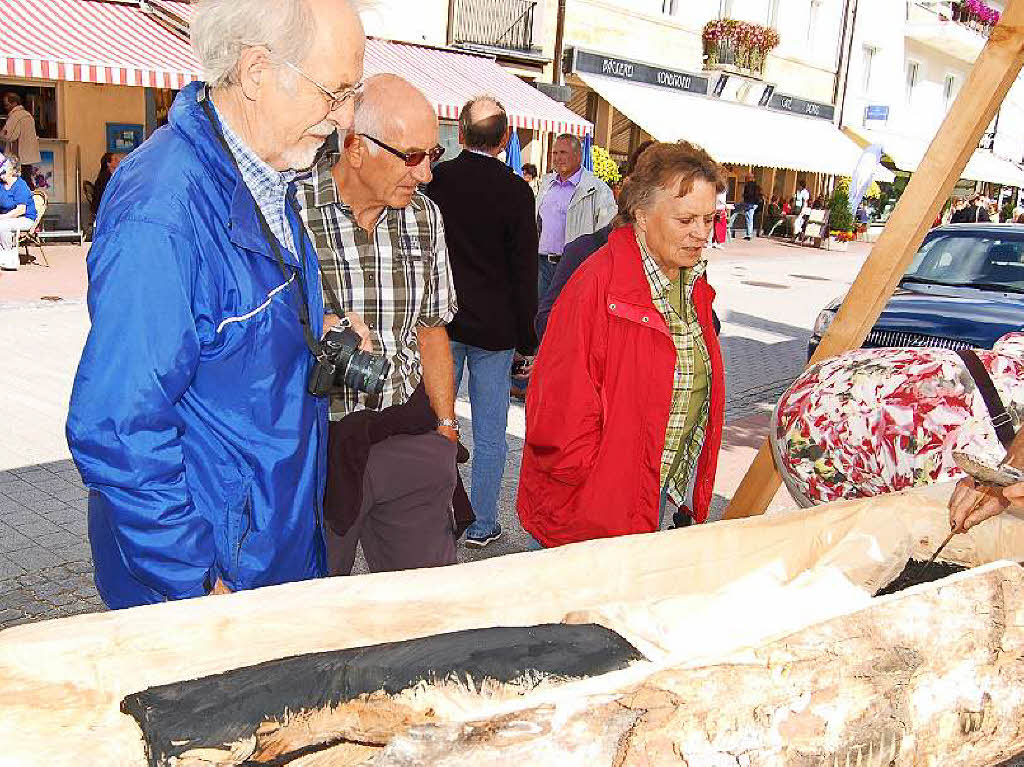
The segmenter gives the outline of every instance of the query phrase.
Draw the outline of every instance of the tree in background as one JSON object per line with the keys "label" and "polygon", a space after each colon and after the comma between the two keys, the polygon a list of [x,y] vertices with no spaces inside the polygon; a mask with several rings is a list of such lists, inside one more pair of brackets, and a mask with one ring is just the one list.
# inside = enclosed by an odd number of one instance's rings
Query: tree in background
{"label": "tree in background", "polygon": [[848,182],[845,187],[839,183],[829,202],[829,229],[833,232],[848,233],[853,231],[854,225],[854,219],[850,207],[850,200],[848,192],[849,186]]}

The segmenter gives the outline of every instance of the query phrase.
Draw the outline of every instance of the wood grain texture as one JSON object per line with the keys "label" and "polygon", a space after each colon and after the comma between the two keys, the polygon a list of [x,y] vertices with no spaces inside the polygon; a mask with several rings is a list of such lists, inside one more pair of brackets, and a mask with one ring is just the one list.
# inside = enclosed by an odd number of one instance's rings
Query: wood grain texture
{"label": "wood grain texture", "polygon": [[375,767],[405,767],[416,764],[458,767],[511,764],[518,760],[568,767],[636,767],[667,764],[700,765],[704,767],[796,767],[949,765],[983,767],[1024,751],[1024,571],[1018,564],[1003,564],[968,572],[873,602],[869,608],[815,626],[715,665],[661,671],[611,701],[601,694],[532,708],[528,698],[522,710],[487,719],[420,727],[393,740],[371,764]]}
{"label": "wood grain texture", "polygon": [[354,721],[346,727],[337,722],[321,727],[319,736],[308,727],[300,727],[304,741],[293,737],[289,746],[276,725],[270,733],[259,731],[266,720],[285,722],[290,715],[327,710],[376,691],[394,695],[421,683],[450,679],[511,682],[527,677],[584,678],[622,669],[644,657],[614,632],[601,626],[552,624],[527,627],[477,629],[364,647],[295,656],[228,671],[222,674],[155,687],[126,696],[120,709],[135,718],[144,733],[150,767],[159,767],[191,750],[213,748],[257,736],[259,746],[249,761],[267,764],[287,753],[347,739],[358,742],[378,742],[370,727]]}
{"label": "wood grain texture", "polygon": [[[514,555],[454,567],[323,580],[19,626],[0,633],[0,766],[146,765],[144,745],[137,723],[118,708],[123,697],[147,688],[199,678],[298,654],[324,652],[476,628],[559,623],[568,613],[645,600],[704,599],[743,579],[768,577],[773,584],[788,584],[816,566],[836,567],[857,583],[870,581],[874,568],[862,562],[864,545],[874,545],[866,529],[906,527],[892,546],[905,538],[910,557],[927,558],[949,530],[945,503],[950,487],[837,504],[781,515],[731,521],[654,534],[590,542],[546,551]],[[1024,521],[1004,514],[955,538],[942,557],[970,565],[1018,556],[1024,551]],[[782,621],[772,631],[799,631],[817,618],[798,610],[779,610]],[[691,632],[697,639],[720,630],[713,624]],[[717,649],[705,641],[704,651]],[[705,664],[716,661],[711,651]]]}
{"label": "wood grain texture", "polygon": [[[948,198],[980,140],[1024,64],[1024,0],[1008,0],[999,25],[993,28],[988,41],[890,218],[809,364],[861,346],[909,265],[944,203]],[[726,520],[762,514],[780,487],[781,479],[773,460],[769,443],[766,439],[733,497],[725,514]]]}

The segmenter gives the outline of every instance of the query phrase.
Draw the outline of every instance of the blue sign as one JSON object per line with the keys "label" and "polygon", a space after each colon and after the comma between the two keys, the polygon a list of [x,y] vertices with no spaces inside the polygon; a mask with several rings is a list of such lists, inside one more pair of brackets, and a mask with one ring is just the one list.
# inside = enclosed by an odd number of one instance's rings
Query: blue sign
{"label": "blue sign", "polygon": [[865,121],[873,120],[874,121],[887,121],[889,113],[889,106],[874,105],[870,105],[865,108]]}

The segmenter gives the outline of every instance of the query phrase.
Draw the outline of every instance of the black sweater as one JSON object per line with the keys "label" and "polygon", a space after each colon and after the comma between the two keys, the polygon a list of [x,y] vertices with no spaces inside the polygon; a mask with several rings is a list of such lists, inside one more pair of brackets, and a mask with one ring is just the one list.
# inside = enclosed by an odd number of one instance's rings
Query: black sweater
{"label": "black sweater", "polygon": [[522,354],[532,354],[537,344],[533,323],[537,308],[538,237],[533,193],[528,184],[498,159],[464,151],[456,159],[437,165],[426,193],[439,207],[443,216],[447,244],[456,290],[459,310],[447,331],[453,340],[488,350],[516,349]]}

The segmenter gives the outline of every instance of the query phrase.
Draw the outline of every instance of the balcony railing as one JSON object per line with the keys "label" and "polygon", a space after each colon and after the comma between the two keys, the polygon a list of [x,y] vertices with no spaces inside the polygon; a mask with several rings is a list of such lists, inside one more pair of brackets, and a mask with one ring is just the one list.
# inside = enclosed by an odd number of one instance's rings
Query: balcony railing
{"label": "balcony railing", "polygon": [[952,23],[980,34],[984,37],[988,37],[994,25],[994,20],[987,14],[994,9],[989,8],[983,13],[985,17],[971,11],[966,2],[960,2],[956,0],[908,0],[907,7],[907,21],[913,23],[918,23],[930,21],[941,23]]}
{"label": "balcony railing", "polygon": [[533,44],[534,15],[537,0],[449,0],[454,4],[453,31],[453,42],[470,44],[522,52],[531,52],[535,50]]}
{"label": "balcony railing", "polygon": [[752,76],[759,78],[763,76],[766,56],[759,51],[750,49],[742,49],[730,40],[717,40],[719,41],[705,43],[705,57],[704,68],[708,70],[724,70]]}

